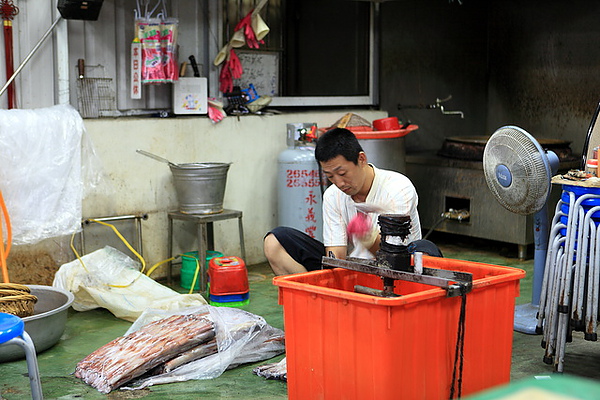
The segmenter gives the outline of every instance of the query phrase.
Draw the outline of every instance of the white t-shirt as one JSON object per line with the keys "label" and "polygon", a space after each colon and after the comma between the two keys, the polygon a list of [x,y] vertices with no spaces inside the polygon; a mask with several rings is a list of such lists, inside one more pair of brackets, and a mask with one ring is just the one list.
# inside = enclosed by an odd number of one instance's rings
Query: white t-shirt
{"label": "white t-shirt", "polygon": [[[411,219],[410,233],[403,244],[406,245],[412,241],[421,239],[421,230],[419,217],[417,209],[418,197],[416,190],[411,181],[405,176],[397,172],[379,169],[370,164],[373,168],[375,174],[373,183],[366,199],[366,203],[374,204],[384,209],[386,213],[409,215]],[[323,202],[323,231],[324,243],[325,247],[348,246],[351,257],[370,258],[375,257],[356,239],[354,243],[350,243],[347,232],[347,226],[349,222],[357,213],[356,204],[352,198],[344,193],[335,185],[331,185],[324,193]],[[369,217],[377,224],[378,213],[369,213]]]}

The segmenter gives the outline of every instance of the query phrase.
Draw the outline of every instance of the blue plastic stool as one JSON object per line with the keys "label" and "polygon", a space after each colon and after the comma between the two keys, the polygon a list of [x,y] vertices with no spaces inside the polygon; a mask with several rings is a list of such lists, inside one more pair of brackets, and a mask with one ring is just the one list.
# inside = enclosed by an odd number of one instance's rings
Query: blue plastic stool
{"label": "blue plastic stool", "polygon": [[24,321],[20,318],[14,315],[5,313],[0,313],[0,346],[15,344],[23,348],[25,352],[31,389],[33,400],[43,399],[41,384],[35,347],[33,342],[29,335],[24,328]]}

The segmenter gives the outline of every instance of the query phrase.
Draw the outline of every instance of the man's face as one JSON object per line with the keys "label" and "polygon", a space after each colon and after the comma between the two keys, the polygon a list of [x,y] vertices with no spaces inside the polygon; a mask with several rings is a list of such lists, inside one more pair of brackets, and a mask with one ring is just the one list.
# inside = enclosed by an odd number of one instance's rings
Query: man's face
{"label": "man's face", "polygon": [[323,172],[331,182],[346,194],[350,196],[357,195],[365,183],[366,175],[363,167],[366,165],[366,157],[364,153],[360,153],[358,163],[357,165],[340,155],[326,162],[321,162],[321,165]]}

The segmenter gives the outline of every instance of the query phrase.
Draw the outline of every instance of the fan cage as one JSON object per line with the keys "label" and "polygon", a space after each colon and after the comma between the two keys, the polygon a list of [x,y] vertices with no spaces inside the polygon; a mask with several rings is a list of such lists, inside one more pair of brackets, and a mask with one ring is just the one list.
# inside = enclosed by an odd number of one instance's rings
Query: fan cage
{"label": "fan cage", "polygon": [[[497,130],[490,138],[484,152],[484,172],[486,181],[490,189],[498,201],[508,210],[518,214],[529,215],[541,210],[547,200],[550,190],[550,182],[551,174],[549,164],[544,151],[536,140],[525,131],[517,127],[504,127]],[[512,182],[508,187],[504,187],[498,180],[496,176],[496,168],[500,165],[506,165],[512,176]]]}

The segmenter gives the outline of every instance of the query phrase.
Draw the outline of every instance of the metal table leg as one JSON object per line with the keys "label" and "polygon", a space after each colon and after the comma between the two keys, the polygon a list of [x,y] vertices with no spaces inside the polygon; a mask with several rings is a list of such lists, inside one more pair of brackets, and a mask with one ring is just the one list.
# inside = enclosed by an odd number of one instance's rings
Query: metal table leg
{"label": "metal table leg", "polygon": [[525,260],[527,256],[527,245],[518,244],[518,259],[521,260]]}
{"label": "metal table leg", "polygon": [[[168,258],[174,257],[173,256],[173,219],[170,214],[169,216],[168,214],[168,248],[167,252]],[[167,281],[168,285],[172,285],[172,260],[168,262],[168,272]]]}
{"label": "metal table leg", "polygon": [[207,285],[207,273],[206,256],[208,245],[207,234],[207,230],[206,223],[197,223],[198,233],[198,259],[200,268],[199,275],[199,284],[200,292],[205,292]]}
{"label": "metal table leg", "polygon": [[240,241],[241,256],[244,261],[245,263],[246,261],[246,257],[245,248],[244,237],[243,228],[242,217],[241,215],[238,219],[238,225]]}
{"label": "metal table leg", "polygon": [[[178,212],[172,212],[168,213],[168,238],[169,236],[168,248],[169,258],[173,256],[173,243],[174,239],[173,224],[174,219],[193,222],[196,223],[197,235],[198,260],[200,269],[199,274],[200,275],[198,280],[201,292],[205,290],[208,282],[206,254],[209,250],[214,250],[214,232],[213,223],[216,221],[238,218],[238,223],[241,253],[242,258],[245,259],[246,255],[243,231],[242,212],[235,210],[224,210],[222,214],[200,215],[195,215],[185,214]],[[170,261],[169,263],[168,278],[170,283],[172,277],[172,266]]]}

